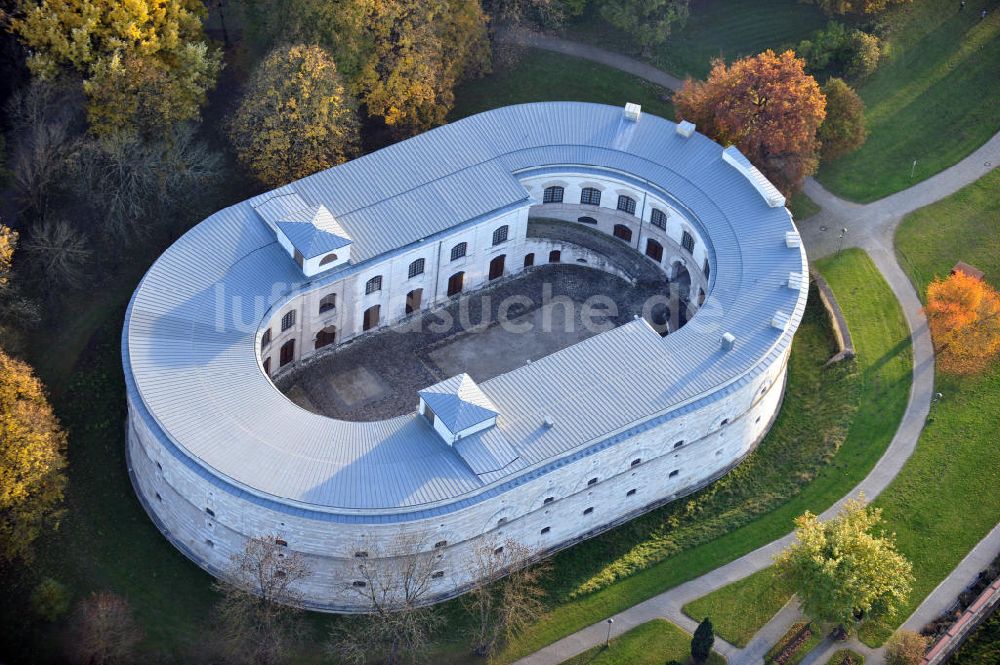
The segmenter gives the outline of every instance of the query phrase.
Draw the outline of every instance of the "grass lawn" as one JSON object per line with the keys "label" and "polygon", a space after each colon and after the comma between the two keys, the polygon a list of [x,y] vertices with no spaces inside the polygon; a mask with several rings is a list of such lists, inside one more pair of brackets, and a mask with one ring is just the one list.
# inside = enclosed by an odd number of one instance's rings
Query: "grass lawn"
{"label": "grass lawn", "polygon": [[[1000,421],[1000,360],[980,375],[960,377],[937,373],[936,388],[944,397],[934,405],[915,454],[876,504],[883,508],[888,530],[896,532],[899,549],[913,562],[916,581],[908,606],[894,622],[871,626],[860,635],[869,644],[881,644],[903,617],[908,616],[965,555],[1000,519],[1000,494],[997,490],[997,471],[1000,467]],[[897,231],[896,242],[913,282],[921,295],[934,275],[944,275],[957,260],[965,260],[983,269],[994,287],[1000,286],[1000,230],[997,225],[998,202],[996,193],[1000,175],[995,171],[950,197],[907,216]]]}
{"label": "grass lawn", "polygon": [[[823,165],[817,178],[833,193],[858,201],[871,201],[906,188],[949,167],[976,149],[1000,128],[1000,80],[995,71],[1000,58],[1000,13],[995,2],[970,0],[962,13],[956,0],[917,0],[890,10],[884,20],[890,26],[889,53],[874,75],[858,89],[866,104],[869,137],[865,145],[855,153]],[[984,21],[978,17],[982,7],[992,9]]]}
{"label": "grass lawn", "polygon": [[[674,26],[672,35],[646,58],[658,67],[682,77],[688,75],[702,79],[708,73],[712,58],[723,57],[728,61],[758,53],[768,48],[777,49],[793,46],[826,24],[826,17],[816,6],[792,0],[691,0],[690,16],[684,28]],[[641,56],[633,39],[604,22],[593,8],[567,26],[567,37],[631,55]]]}
{"label": "grass lawn", "polygon": [[[571,659],[564,661],[563,665],[660,665],[671,660],[676,660],[686,664],[690,662],[690,653],[691,635],[668,621],[661,619],[656,619],[639,626],[611,640],[610,647],[599,646],[591,649]],[[710,665],[724,665],[725,659],[717,653],[713,651],[706,662]]]}
{"label": "grass lawn", "polygon": [[708,616],[713,624],[716,634],[738,647],[745,647],[756,632],[772,618],[790,599],[791,594],[777,578],[773,567],[769,567],[750,576],[722,588],[686,605],[682,609],[686,615],[698,621]]}
{"label": "grass lawn", "polygon": [[863,655],[848,649],[843,649],[835,652],[827,662],[826,665],[843,665],[845,660],[850,658],[849,665],[864,665],[865,659]]}
{"label": "grass lawn", "polygon": [[819,212],[820,206],[817,204],[802,191],[798,191],[793,194],[789,202],[788,206],[796,222],[802,221],[810,217]]}
{"label": "grass lawn", "polygon": [[670,94],[666,89],[600,64],[574,57],[529,48],[515,67],[461,85],[455,90],[456,104],[448,119],[453,120],[494,108],[519,103],[556,100],[598,102],[622,107],[627,101],[642,104],[643,111],[669,119],[674,117],[673,107],[667,100]]}
{"label": "grass lawn", "polygon": [[[822,260],[817,265],[835,293],[844,312],[856,347],[863,378],[863,399],[849,435],[868,439],[878,451],[883,451],[894,434],[909,395],[911,357],[906,326],[897,302],[869,257],[859,249],[844,251],[839,257]],[[721,636],[744,645],[788,600],[791,593],[776,586],[768,587],[768,580],[774,576],[770,568],[748,578],[731,584],[689,604],[684,612],[694,616],[710,615]],[[841,493],[851,489],[845,485]]]}
{"label": "grass lawn", "polygon": [[[867,474],[891,441],[908,399],[912,364],[908,331],[897,301],[866,254],[851,249],[822,270],[843,307],[859,354],[848,386],[836,375],[847,367],[808,370],[801,362],[824,354],[803,353],[805,345],[814,345],[817,310],[815,303],[796,337],[789,391],[780,418],[758,451],[731,475],[706,490],[737,499],[712,510],[698,510],[697,494],[692,505],[668,506],[630,524],[571,549],[555,558],[561,577],[573,570],[580,581],[573,587],[564,582],[553,589],[563,596],[553,610],[506,651],[505,659],[513,660],[656,594],[709,571],[791,531],[793,519],[807,509],[818,513],[830,506]],[[805,471],[800,458],[807,447],[806,457],[818,462],[817,442],[832,435],[835,410],[851,423],[847,435],[829,462]],[[788,479],[790,467],[807,474],[805,484],[790,498],[775,497],[771,470]],[[648,567],[633,572],[629,565],[658,553],[661,558],[646,559]],[[647,520],[660,520],[662,527],[644,536]],[[749,520],[755,509],[763,509],[758,518],[735,527],[730,524],[740,518]],[[789,467],[786,455],[800,456]],[[596,586],[600,590],[582,594],[578,591]],[[676,520],[691,518],[690,527]],[[709,539],[698,542],[699,532]],[[595,568],[595,563],[611,561]]]}

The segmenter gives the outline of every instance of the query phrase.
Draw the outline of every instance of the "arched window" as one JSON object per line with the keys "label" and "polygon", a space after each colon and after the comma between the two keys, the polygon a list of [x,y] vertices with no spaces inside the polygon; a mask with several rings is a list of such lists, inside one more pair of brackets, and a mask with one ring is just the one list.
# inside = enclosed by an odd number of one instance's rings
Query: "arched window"
{"label": "arched window", "polygon": [[529,253],[524,256],[523,267],[526,268],[530,267],[534,265],[534,253]]}
{"label": "arched window", "polygon": [[598,222],[595,218],[587,216],[583,216],[578,218],[578,222],[585,224],[594,225],[598,224]]}
{"label": "arched window", "polygon": [[635,214],[636,206],[636,200],[626,195],[619,195],[617,205],[617,209],[633,215]]}
{"label": "arched window", "polygon": [[270,375],[271,362],[271,358],[269,357],[264,359],[263,363],[263,367],[265,374]]}
{"label": "arched window", "polygon": [[616,224],[613,229],[613,236],[627,242],[630,242],[632,237],[632,233],[631,229],[627,226],[622,224]]}
{"label": "arched window", "polygon": [[560,186],[550,186],[545,189],[543,195],[543,203],[563,203],[564,188]]}
{"label": "arched window", "polygon": [[271,343],[272,336],[270,327],[262,335],[260,343],[260,347],[262,351]]}
{"label": "arched window", "polygon": [[459,294],[463,290],[464,280],[464,272],[457,272],[450,277],[448,281],[447,292],[447,296],[453,296]]}
{"label": "arched window", "polygon": [[507,225],[505,225],[498,228],[493,232],[492,241],[492,245],[495,246],[507,241],[508,240],[509,228]]}
{"label": "arched window", "polygon": [[319,306],[319,313],[321,314],[336,309],[336,293],[326,294],[320,301]]}
{"label": "arched window", "polygon": [[284,366],[289,363],[294,359],[295,339],[293,338],[284,343],[280,348],[279,361],[279,366]]}
{"label": "arched window", "polygon": [[380,305],[375,305],[365,310],[363,316],[363,332],[374,328],[378,326],[380,318]]}
{"label": "arched window", "polygon": [[549,263],[559,263],[561,259],[561,250],[552,250],[549,254]]}
{"label": "arched window", "polygon": [[453,261],[466,256],[467,252],[467,242],[460,242],[454,246],[451,250],[450,256],[450,260]]}
{"label": "arched window", "polygon": [[366,295],[380,291],[381,291],[382,287],[382,275],[377,276],[373,277],[366,282],[365,291]]}
{"label": "arched window", "polygon": [[662,262],[663,252],[663,246],[658,241],[651,239],[647,239],[646,251],[645,252],[647,256],[658,263]]}
{"label": "arched window", "polygon": [[703,264],[703,274],[707,280],[710,276],[711,268],[708,260],[706,257]]}
{"label": "arched window", "polygon": [[651,215],[650,220],[652,225],[662,230],[666,230],[666,223],[667,219],[666,214],[661,210],[654,207],[651,211]]}
{"label": "arched window", "polygon": [[419,275],[424,273],[425,269],[425,258],[419,258],[410,263],[408,270],[408,278],[412,278]]}
{"label": "arched window", "polygon": [[698,303],[699,306],[703,305],[705,301],[706,297],[706,293],[705,293],[704,289],[699,288]]}
{"label": "arched window", "polygon": [[505,267],[505,255],[499,255],[491,260],[489,266],[488,279],[491,281],[503,276]]}
{"label": "arched window", "polygon": [[682,235],[682,242],[681,244],[684,249],[690,253],[693,253],[695,244],[694,238],[688,231],[684,231]]}
{"label": "arched window", "polygon": [[334,253],[332,253],[327,255],[322,258],[319,264],[321,266],[326,265],[335,261],[338,259],[337,255]]}
{"label": "arched window", "polygon": [[335,343],[336,339],[336,326],[329,326],[324,328],[318,332],[315,341],[315,350],[329,345]]}
{"label": "arched window", "polygon": [[601,191],[595,188],[586,187],[582,189],[580,203],[584,205],[590,205],[599,206],[601,199]]}

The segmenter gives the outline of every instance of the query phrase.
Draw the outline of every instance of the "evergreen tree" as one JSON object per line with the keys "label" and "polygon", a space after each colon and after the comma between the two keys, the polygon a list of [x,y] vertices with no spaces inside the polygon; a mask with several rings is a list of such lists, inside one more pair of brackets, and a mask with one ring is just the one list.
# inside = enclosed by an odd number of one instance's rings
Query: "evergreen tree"
{"label": "evergreen tree", "polygon": [[705,663],[711,653],[715,638],[712,623],[707,616],[698,626],[693,636],[691,643],[691,654],[695,663]]}

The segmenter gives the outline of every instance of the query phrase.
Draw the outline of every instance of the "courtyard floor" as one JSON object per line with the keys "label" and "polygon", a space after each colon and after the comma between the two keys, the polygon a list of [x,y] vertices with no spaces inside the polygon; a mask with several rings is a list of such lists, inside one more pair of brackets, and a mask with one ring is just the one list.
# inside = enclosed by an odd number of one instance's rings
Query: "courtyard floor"
{"label": "courtyard floor", "polygon": [[317,357],[279,380],[279,388],[297,404],[314,412],[345,420],[376,420],[410,413],[416,409],[418,390],[465,371],[479,383],[639,317],[661,320],[662,305],[653,311],[650,298],[668,293],[666,277],[633,285],[619,277],[581,266],[562,264],[541,266],[455,300],[444,308],[424,313]]}

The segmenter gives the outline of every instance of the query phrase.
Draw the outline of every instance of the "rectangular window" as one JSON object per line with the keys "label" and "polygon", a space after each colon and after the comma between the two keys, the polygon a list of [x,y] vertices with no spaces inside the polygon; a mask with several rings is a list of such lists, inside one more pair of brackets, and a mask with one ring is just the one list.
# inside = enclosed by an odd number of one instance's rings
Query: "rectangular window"
{"label": "rectangular window", "polygon": [[559,186],[552,186],[545,189],[543,195],[543,203],[563,203],[564,188]]}
{"label": "rectangular window", "polygon": [[681,447],[685,444],[685,440],[681,440],[676,442],[673,446],[674,449],[677,449]]}
{"label": "rectangular window", "polygon": [[285,331],[293,327],[295,323],[295,310],[293,310],[288,312],[282,317],[281,322],[281,330]]}
{"label": "rectangular window", "polygon": [[434,579],[439,579],[444,577],[444,571],[438,571],[432,572],[431,578]]}
{"label": "rectangular window", "polygon": [[618,198],[617,209],[626,213],[634,215],[636,207],[636,201],[632,198],[621,194]]}
{"label": "rectangular window", "polygon": [[206,514],[207,514],[212,517],[215,517],[215,513],[212,509],[208,508],[205,509]]}
{"label": "rectangular window", "polygon": [[588,482],[588,486],[592,486],[598,483],[598,478],[595,477],[595,478],[590,479]]}
{"label": "rectangular window", "polygon": [[457,244],[452,248],[450,256],[450,260],[453,261],[466,256],[467,252],[467,242],[462,242]]}
{"label": "rectangular window", "polygon": [[584,205],[592,205],[599,206],[601,199],[601,191],[595,188],[588,188],[583,189],[581,192],[581,198],[580,203]]}
{"label": "rectangular window", "polygon": [[366,283],[365,291],[366,295],[380,291],[381,291],[382,287],[382,276],[378,275],[369,279]]}
{"label": "rectangular window", "polygon": [[594,509],[593,507],[588,507],[583,511],[583,515],[588,515],[592,513]]}
{"label": "rectangular window", "polygon": [[435,549],[441,548],[447,546],[447,542],[446,540],[442,540],[435,543],[434,546]]}
{"label": "rectangular window", "polygon": [[637,458],[633,460],[632,461],[630,465],[632,467],[638,466],[642,462],[641,458]]}
{"label": "rectangular window", "polygon": [[693,253],[695,244],[693,236],[688,232],[684,230],[682,237],[682,247],[690,253]]}
{"label": "rectangular window", "polygon": [[706,258],[703,265],[703,273],[707,280],[708,277],[709,279],[710,273],[710,265],[707,258]]}
{"label": "rectangular window", "polygon": [[354,587],[361,588],[363,588],[367,586],[366,581],[357,580],[352,583]]}
{"label": "rectangular window", "polygon": [[652,225],[665,231],[667,218],[665,213],[661,210],[654,208],[651,211],[651,218],[650,220]]}
{"label": "rectangular window", "polygon": [[369,554],[367,551],[358,551],[354,553],[354,557],[357,558],[368,558]]}

